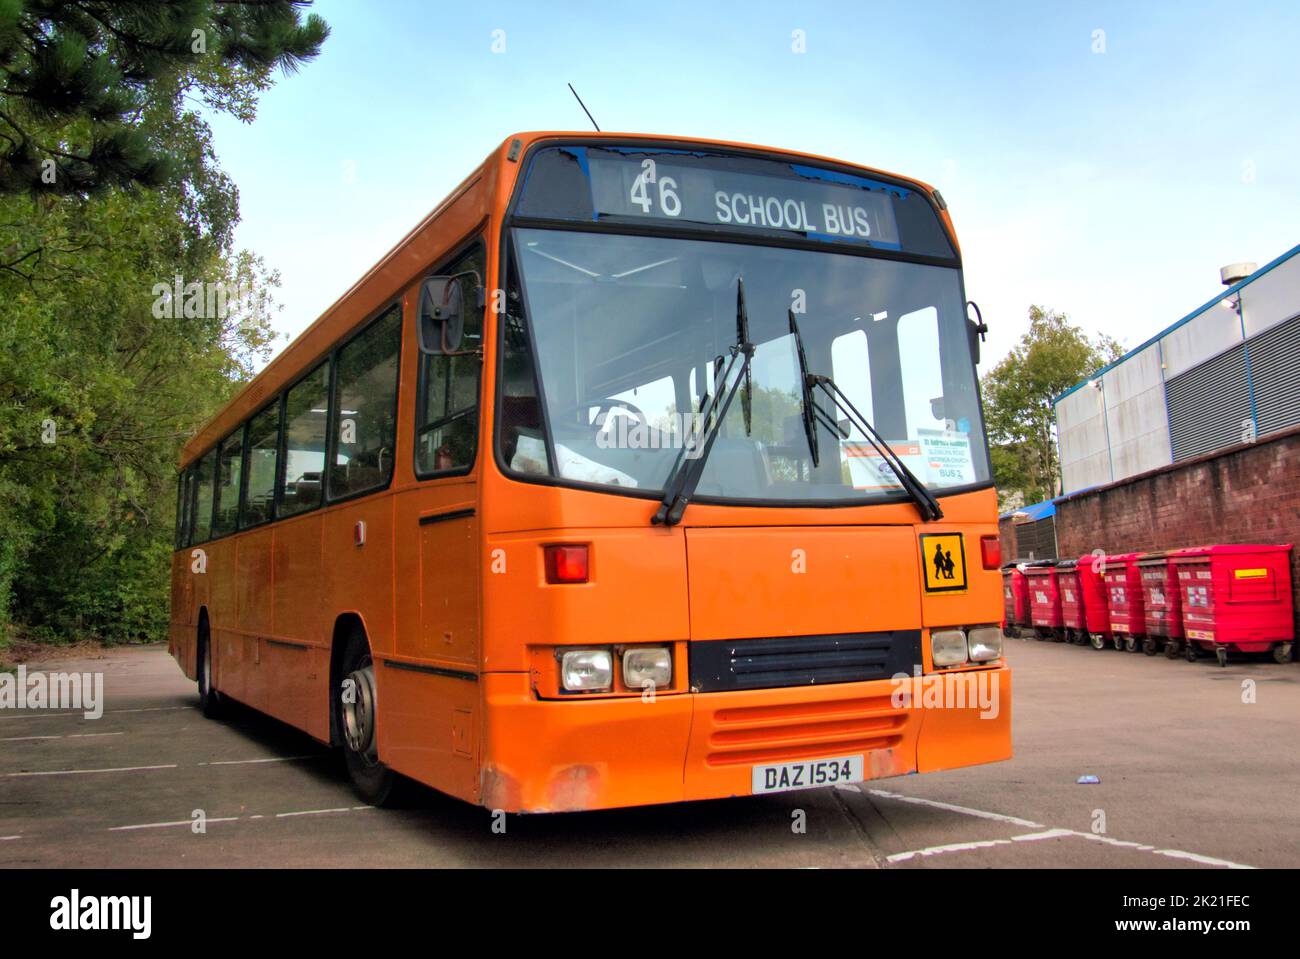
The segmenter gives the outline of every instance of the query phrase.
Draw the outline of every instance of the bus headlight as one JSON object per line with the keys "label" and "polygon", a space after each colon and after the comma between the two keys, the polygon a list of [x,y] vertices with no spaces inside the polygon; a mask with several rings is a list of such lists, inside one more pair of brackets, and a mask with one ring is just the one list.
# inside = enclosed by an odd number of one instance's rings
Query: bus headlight
{"label": "bus headlight", "polygon": [[672,657],[670,649],[662,647],[638,647],[626,649],[622,657],[622,672],[624,684],[630,689],[643,689],[647,687],[661,689],[670,687],[672,678]]}
{"label": "bus headlight", "polygon": [[971,628],[968,633],[969,658],[973,662],[986,662],[998,659],[1002,656],[1002,632],[999,626],[980,626]]}
{"label": "bus headlight", "polygon": [[574,649],[562,652],[561,663],[561,680],[563,688],[567,691],[608,691],[612,685],[612,653],[607,649]]}
{"label": "bus headlight", "polygon": [[968,660],[968,652],[967,639],[965,631],[958,629],[935,631],[931,632],[931,641],[932,659],[935,666],[951,666],[965,664]]}

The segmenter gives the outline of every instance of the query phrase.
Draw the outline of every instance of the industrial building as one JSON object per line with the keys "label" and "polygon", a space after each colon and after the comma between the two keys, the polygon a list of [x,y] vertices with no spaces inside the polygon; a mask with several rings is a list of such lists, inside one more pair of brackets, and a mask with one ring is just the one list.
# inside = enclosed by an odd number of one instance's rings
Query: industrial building
{"label": "industrial building", "polygon": [[1300,426],[1300,249],[1299,244],[1260,269],[1244,263],[1222,269],[1221,277],[1228,289],[1055,399],[1062,496],[1101,486]]}

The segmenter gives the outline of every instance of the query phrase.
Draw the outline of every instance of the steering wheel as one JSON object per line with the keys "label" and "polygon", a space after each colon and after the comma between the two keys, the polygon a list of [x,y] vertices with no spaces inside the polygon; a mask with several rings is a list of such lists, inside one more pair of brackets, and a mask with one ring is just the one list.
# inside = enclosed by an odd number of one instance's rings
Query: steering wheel
{"label": "steering wheel", "polygon": [[[637,424],[648,429],[650,424],[646,415],[639,407],[628,401],[610,397],[606,397],[597,401],[582,403],[565,412],[564,420],[568,421],[577,414],[581,413],[594,431],[598,432],[609,423],[609,416],[616,410],[625,410]],[[596,412],[593,417],[591,411],[594,406]]]}

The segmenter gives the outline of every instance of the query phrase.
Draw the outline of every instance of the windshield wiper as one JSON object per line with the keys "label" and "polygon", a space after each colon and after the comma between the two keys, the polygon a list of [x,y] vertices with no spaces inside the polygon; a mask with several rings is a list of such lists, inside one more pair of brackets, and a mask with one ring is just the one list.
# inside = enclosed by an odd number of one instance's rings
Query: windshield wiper
{"label": "windshield wiper", "polygon": [[[858,410],[829,376],[808,373],[806,381],[810,394],[813,388],[819,388],[862,434],[895,474],[900,483],[915,503],[924,521],[931,522],[941,519],[944,514],[937,500],[931,492],[894,452],[873,426]],[[835,428],[839,433],[838,424]],[[818,408],[818,412],[825,413]]]}
{"label": "windshield wiper", "polygon": [[813,393],[813,376],[809,370],[804,347],[793,309],[787,309],[789,330],[794,339],[799,367],[801,390],[802,412],[801,417],[813,467],[817,468],[820,464],[820,453],[816,430],[818,422],[841,438],[848,438],[849,433],[840,427],[839,423],[816,403]]}
{"label": "windshield wiper", "polygon": [[[730,358],[720,378],[715,374],[715,392],[701,412],[702,435],[684,444],[676,460],[659,507],[650,519],[653,525],[674,525],[679,523],[699,483],[707,458],[732,402],[742,383],[749,383],[754,346],[749,339],[748,320],[744,297],[743,278],[738,278],[736,326],[738,342],[729,349]],[[747,436],[751,427],[749,405],[742,401]],[[740,373],[732,382],[732,372],[738,368]],[[723,359],[719,355],[714,364]]]}

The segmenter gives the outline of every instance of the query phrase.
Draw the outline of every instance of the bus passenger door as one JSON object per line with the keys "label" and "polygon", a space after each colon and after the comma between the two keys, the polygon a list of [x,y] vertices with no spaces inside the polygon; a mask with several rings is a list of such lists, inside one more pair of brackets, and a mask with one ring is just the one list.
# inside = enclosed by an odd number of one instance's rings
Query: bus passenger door
{"label": "bus passenger door", "polygon": [[479,696],[480,615],[478,483],[472,474],[476,461],[492,454],[479,435],[479,401],[483,316],[476,304],[475,280],[485,276],[484,248],[477,242],[432,273],[460,277],[464,319],[461,342],[452,344],[440,338],[447,352],[420,350],[415,328],[421,317],[411,309],[403,363],[404,399],[414,399],[414,417],[400,421],[413,424],[415,484],[397,493],[395,512],[395,591],[397,621],[392,652],[376,675],[382,712],[378,727],[382,760],[398,771],[466,800],[476,801],[478,792],[476,727]]}

